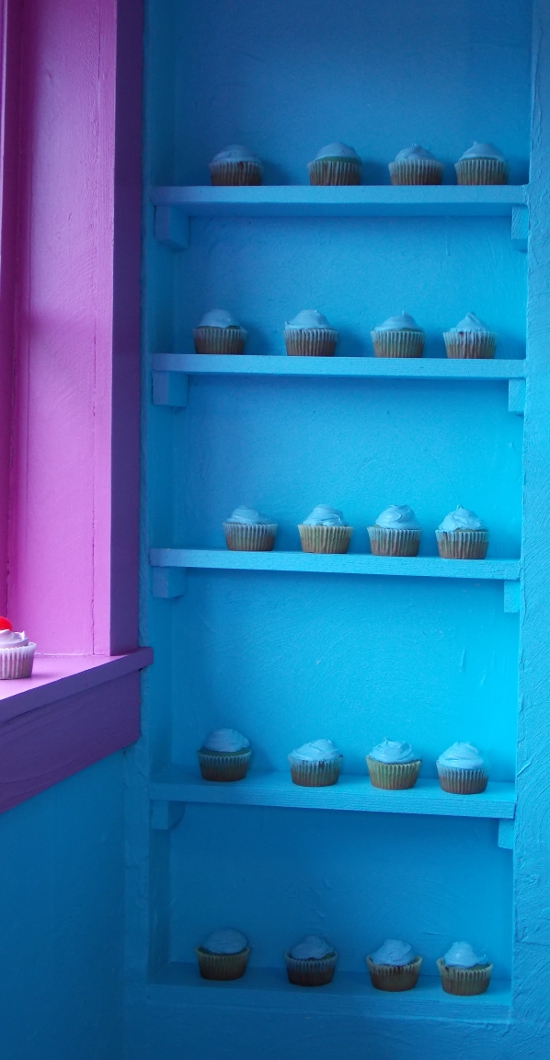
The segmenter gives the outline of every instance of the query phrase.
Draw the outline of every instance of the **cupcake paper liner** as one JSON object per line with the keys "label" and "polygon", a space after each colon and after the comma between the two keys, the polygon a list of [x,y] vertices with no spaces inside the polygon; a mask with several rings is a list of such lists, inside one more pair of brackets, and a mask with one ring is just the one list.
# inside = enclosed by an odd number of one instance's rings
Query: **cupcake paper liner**
{"label": "cupcake paper liner", "polygon": [[201,774],[204,780],[219,782],[231,782],[244,779],[251,759],[251,749],[230,753],[216,752],[200,749],[197,753]]}
{"label": "cupcake paper liner", "polygon": [[247,161],[235,161],[231,162],[210,163],[211,182],[213,186],[257,186],[262,184],[262,166],[258,163]]}
{"label": "cupcake paper liner", "polygon": [[497,337],[495,333],[457,332],[450,331],[443,334],[448,359],[492,359],[495,355]]}
{"label": "cupcake paper liner", "polygon": [[206,326],[199,326],[193,330],[195,349],[198,354],[243,354],[247,333],[244,328],[238,327],[225,328]]}
{"label": "cupcake paper liner", "polygon": [[343,755],[336,760],[324,762],[318,762],[290,760],[291,773],[293,782],[297,785],[311,787],[321,787],[334,785],[338,780]]}
{"label": "cupcake paper liner", "polygon": [[284,334],[285,343],[288,356],[316,356],[325,357],[334,355],[339,333],[335,329],[319,328],[309,328],[307,329],[285,329]]}
{"label": "cupcake paper liner", "polygon": [[489,542],[489,531],[457,531],[449,532],[437,530],[436,535],[440,557],[448,559],[485,559]]}
{"label": "cupcake paper liner", "polygon": [[352,527],[346,526],[298,525],[301,541],[302,551],[307,553],[330,554],[343,554],[347,553],[353,531]]}
{"label": "cupcake paper liner", "polygon": [[332,981],[338,957],[336,953],[330,954],[320,959],[295,959],[288,951],[285,956],[288,978],[291,983],[302,986],[319,986],[328,984]]}
{"label": "cupcake paper liner", "polygon": [[437,185],[441,184],[444,166],[440,161],[426,159],[395,161],[389,164],[389,168],[392,186],[410,185]]}
{"label": "cupcake paper liner", "polygon": [[27,645],[22,646],[6,647],[0,650],[0,680],[27,678],[31,676],[36,644],[31,642]]}
{"label": "cupcake paper liner", "polygon": [[484,993],[488,988],[494,964],[489,964],[485,966],[475,966],[471,968],[463,968],[446,965],[444,958],[437,959],[437,965],[441,976],[442,988],[448,993],[460,996],[472,996]]}
{"label": "cupcake paper liner", "polygon": [[377,989],[390,992],[404,991],[414,988],[418,980],[422,963],[422,957],[417,956],[412,962],[406,965],[394,966],[375,963],[369,955],[366,959],[373,987]]}
{"label": "cupcake paper liner", "polygon": [[372,554],[380,556],[414,556],[418,554],[422,530],[382,528],[375,525],[367,527],[370,540]]}
{"label": "cupcake paper liner", "polygon": [[461,160],[455,164],[458,185],[503,185],[508,183],[508,168],[506,163],[495,159],[472,158]]}
{"label": "cupcake paper liner", "polygon": [[225,521],[223,525],[228,549],[236,551],[269,551],[273,550],[278,524],[239,524]]}
{"label": "cupcake paper liner", "polygon": [[375,356],[380,357],[410,358],[421,357],[424,348],[425,336],[422,332],[402,330],[379,331],[373,330],[371,334]]}
{"label": "cupcake paper liner", "polygon": [[198,946],[195,950],[198,959],[200,974],[203,979],[222,981],[234,980],[242,977],[245,972],[250,952],[250,946],[235,954],[213,954]]}
{"label": "cupcake paper liner", "polygon": [[377,788],[388,790],[404,790],[414,787],[418,778],[421,765],[421,759],[406,763],[383,763],[369,756],[365,756],[372,785]]}
{"label": "cupcake paper liner", "polygon": [[478,794],[486,790],[488,780],[488,773],[484,768],[468,769],[459,769],[437,765],[440,785],[443,790],[453,794],[464,795]]}
{"label": "cupcake paper liner", "polygon": [[348,159],[321,159],[308,163],[308,169],[310,185],[317,186],[352,185],[359,185],[361,180],[361,166],[359,162]]}

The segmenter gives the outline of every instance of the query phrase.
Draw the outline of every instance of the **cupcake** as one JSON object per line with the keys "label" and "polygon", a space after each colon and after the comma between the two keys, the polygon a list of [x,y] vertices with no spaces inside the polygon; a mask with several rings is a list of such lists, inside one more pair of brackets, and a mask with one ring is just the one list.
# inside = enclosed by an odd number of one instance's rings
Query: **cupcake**
{"label": "cupcake", "polygon": [[0,680],[26,678],[31,676],[36,643],[30,641],[24,632],[15,632],[11,623],[6,617],[0,617]]}
{"label": "cupcake", "polygon": [[508,166],[504,157],[498,149],[492,144],[474,142],[473,146],[464,152],[455,166],[458,185],[505,185],[508,181]]}
{"label": "cupcake", "polygon": [[196,947],[195,951],[198,959],[200,974],[204,979],[220,981],[234,980],[243,976],[245,972],[250,950],[246,936],[236,929],[220,929],[212,932],[201,946]]}
{"label": "cupcake", "polygon": [[325,357],[334,355],[338,338],[338,331],[332,328],[324,315],[315,310],[302,310],[290,321],[285,323],[284,337],[288,356],[321,356]]}
{"label": "cupcake", "polygon": [[414,752],[409,743],[384,739],[381,743],[375,746],[366,757],[371,782],[374,787],[389,790],[402,790],[414,787],[418,778],[422,760]]}
{"label": "cupcake", "polygon": [[256,186],[262,183],[262,165],[260,160],[243,145],[230,145],[215,155],[209,166],[212,186]]}
{"label": "cupcake", "polygon": [[434,155],[417,144],[413,145],[400,151],[393,162],[389,164],[389,168],[392,185],[437,185],[441,184],[444,166]]}
{"label": "cupcake", "polygon": [[490,535],[475,512],[465,509],[459,505],[455,510],[447,515],[436,531],[436,536],[440,557],[447,559],[484,559],[487,552]]}
{"label": "cupcake", "polygon": [[302,550],[307,553],[342,554],[347,552],[353,531],[353,528],[345,523],[342,512],[336,510],[328,505],[321,504],[316,506],[303,523],[298,525],[301,541]]}
{"label": "cupcake", "polygon": [[247,336],[246,330],[242,328],[231,314],[225,310],[215,309],[204,314],[198,326],[193,330],[195,349],[198,354],[242,354]]}
{"label": "cupcake", "polygon": [[414,358],[422,356],[425,338],[425,333],[416,323],[412,316],[404,311],[401,315],[390,317],[372,331],[371,336],[373,343],[375,356],[380,357]]}
{"label": "cupcake", "polygon": [[271,520],[254,509],[245,505],[241,505],[235,509],[227,521],[223,523],[226,540],[227,548],[236,551],[269,551],[273,550],[278,525]]}
{"label": "cupcake", "polygon": [[440,785],[443,790],[450,793],[461,795],[471,795],[485,791],[488,781],[488,771],[485,761],[477,748],[472,744],[461,742],[456,742],[443,753],[439,757],[436,761]]}
{"label": "cupcake", "polygon": [[249,740],[237,731],[229,728],[212,731],[207,737],[197,753],[202,776],[206,781],[227,782],[238,781],[245,777],[251,758],[251,750]]}
{"label": "cupcake", "polygon": [[391,505],[379,515],[374,525],[367,528],[370,540],[372,554],[379,556],[417,556],[422,531],[413,510],[407,505]]}
{"label": "cupcake", "polygon": [[416,955],[414,949],[407,943],[401,940],[393,939],[387,939],[376,952],[366,958],[372,984],[376,989],[392,992],[405,991],[413,988],[417,983],[423,958]]}
{"label": "cupcake", "polygon": [[309,787],[319,787],[335,785],[338,779],[343,755],[330,740],[320,739],[303,745],[288,756],[291,769],[292,780],[297,785]]}
{"label": "cupcake", "polygon": [[361,160],[353,148],[341,142],[334,142],[327,145],[320,150],[313,161],[308,164],[310,184],[315,186],[344,185],[359,185],[361,178]]}
{"label": "cupcake", "polygon": [[493,966],[484,954],[478,954],[468,942],[457,942],[452,945],[443,958],[437,959],[437,965],[440,973],[443,990],[451,994],[461,996],[472,996],[481,994],[486,991],[490,981]]}
{"label": "cupcake", "polygon": [[333,978],[338,956],[333,946],[324,939],[315,935],[309,935],[285,954],[288,978],[291,983],[302,986],[321,986],[330,983]]}
{"label": "cupcake", "polygon": [[494,358],[497,341],[497,335],[490,330],[474,313],[469,312],[456,326],[443,334],[448,358],[459,359],[490,359]]}

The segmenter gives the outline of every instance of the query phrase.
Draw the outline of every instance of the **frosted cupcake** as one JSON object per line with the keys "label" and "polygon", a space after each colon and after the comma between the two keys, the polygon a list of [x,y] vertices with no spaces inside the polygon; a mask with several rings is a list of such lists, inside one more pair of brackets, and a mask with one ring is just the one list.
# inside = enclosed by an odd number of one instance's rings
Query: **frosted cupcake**
{"label": "frosted cupcake", "polygon": [[472,996],[481,994],[486,991],[490,981],[493,966],[484,954],[478,954],[468,942],[457,942],[452,945],[443,958],[438,959],[437,964],[441,976],[442,988],[448,993],[460,996]]}
{"label": "frosted cupcake", "polygon": [[389,168],[392,185],[437,185],[441,184],[444,166],[435,156],[419,145],[415,144],[400,151],[393,162],[389,164]]}
{"label": "frosted cupcake", "polygon": [[230,145],[215,155],[209,166],[212,186],[256,186],[262,183],[262,165],[260,160],[250,151],[242,145]]}
{"label": "frosted cupcake", "polygon": [[285,954],[288,978],[291,983],[302,986],[318,986],[325,985],[331,982],[333,978],[338,956],[333,946],[324,939],[315,935],[309,935]]}
{"label": "frosted cupcake", "polygon": [[352,527],[345,523],[342,512],[334,509],[328,505],[321,504],[316,506],[303,523],[298,525],[301,541],[302,550],[307,553],[342,554],[347,552],[353,531]]}
{"label": "frosted cupcake", "polygon": [[224,532],[228,549],[236,551],[269,551],[273,550],[278,525],[255,509],[242,504],[235,509],[227,521],[223,523]]}
{"label": "frosted cupcake", "polygon": [[505,185],[508,180],[508,166],[506,160],[499,150],[493,144],[474,142],[472,147],[466,150],[455,165],[458,185]]}
{"label": "frosted cupcake", "polygon": [[372,554],[380,556],[417,556],[422,531],[413,510],[407,505],[391,505],[379,515],[374,525],[367,528],[370,540]]}
{"label": "frosted cupcake", "polygon": [[212,932],[203,943],[195,949],[199,965],[200,975],[207,980],[225,981],[238,979],[244,975],[250,953],[250,949],[246,936],[236,929],[220,929]]}
{"label": "frosted cupcake", "polygon": [[326,317],[314,309],[301,311],[290,321],[285,323],[284,338],[288,356],[318,356],[325,357],[334,355],[339,332],[331,327]]}
{"label": "frosted cupcake", "polygon": [[403,311],[403,313],[389,318],[375,328],[371,333],[375,356],[380,357],[413,358],[422,357],[425,339],[425,333],[416,323],[411,315]]}
{"label": "frosted cupcake", "polygon": [[291,769],[292,780],[296,785],[311,787],[319,787],[335,785],[338,779],[343,756],[330,740],[320,739],[303,745],[289,754],[288,759]]}
{"label": "frosted cupcake", "polygon": [[492,359],[496,353],[497,335],[493,332],[473,313],[469,312],[456,326],[443,334],[448,358],[459,359]]}
{"label": "frosted cupcake", "polygon": [[455,510],[447,515],[436,531],[436,536],[440,557],[450,559],[484,559],[487,552],[489,540],[489,533],[475,512],[466,509],[459,505]]}
{"label": "frosted cupcake", "polygon": [[204,314],[198,326],[193,331],[195,349],[198,354],[243,354],[247,333],[245,329],[240,326],[231,313],[225,310],[215,309]]}
{"label": "frosted cupcake", "polygon": [[417,983],[422,963],[422,959],[409,944],[401,940],[393,939],[387,939],[378,950],[366,958],[372,984],[377,989],[390,992],[406,991],[413,988]]}
{"label": "frosted cupcake", "polygon": [[203,780],[219,782],[231,782],[241,780],[245,777],[251,758],[251,748],[248,739],[236,730],[225,728],[210,732],[197,754]]}
{"label": "frosted cupcake", "polygon": [[341,142],[333,142],[322,148],[317,154],[312,162],[308,163],[308,169],[310,184],[315,186],[344,185],[359,185],[361,178],[361,160],[353,148]]}
{"label": "frosted cupcake", "polygon": [[6,617],[0,617],[0,680],[27,678],[31,676],[36,644],[30,641],[25,632],[14,632],[12,624]]}
{"label": "frosted cupcake", "polygon": [[389,790],[404,790],[414,787],[417,781],[421,765],[421,760],[414,752],[409,743],[384,739],[381,743],[375,746],[366,757],[367,765],[372,785],[377,788]]}
{"label": "frosted cupcake", "polygon": [[488,771],[485,761],[477,748],[472,744],[461,742],[456,742],[443,753],[439,757],[436,762],[440,785],[443,790],[450,793],[462,795],[471,795],[485,791],[488,781]]}

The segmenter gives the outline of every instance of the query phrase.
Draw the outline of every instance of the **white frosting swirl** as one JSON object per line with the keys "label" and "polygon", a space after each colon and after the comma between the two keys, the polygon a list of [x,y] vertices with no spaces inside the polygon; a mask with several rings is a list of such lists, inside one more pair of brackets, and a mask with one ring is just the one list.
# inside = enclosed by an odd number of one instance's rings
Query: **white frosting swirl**
{"label": "white frosting swirl", "polygon": [[352,147],[341,142],[332,142],[322,148],[315,157],[315,161],[329,158],[348,159],[359,162],[360,158],[356,152]]}
{"label": "white frosting swirl", "polygon": [[396,162],[419,159],[438,161],[433,154],[419,145],[414,144],[409,147],[399,151],[395,158]]}
{"label": "white frosting swirl", "polygon": [[401,314],[387,318],[382,324],[378,325],[373,329],[376,331],[388,331],[403,330],[419,332],[424,331],[417,324],[413,317],[404,311]]}
{"label": "white frosting swirl", "polygon": [[476,513],[463,507],[458,505],[456,509],[448,514],[439,526],[438,529],[445,532],[454,532],[458,530],[477,531],[486,529]]}
{"label": "white frosting swirl", "polygon": [[334,509],[328,505],[320,504],[315,507],[308,517],[303,520],[303,525],[343,526],[349,525],[344,521],[342,512]]}
{"label": "white frosting swirl", "polygon": [[461,155],[459,161],[473,158],[494,159],[502,162],[506,161],[501,152],[491,143],[482,143],[474,141],[473,145]]}
{"label": "white frosting swirl", "polygon": [[233,954],[241,952],[248,946],[248,941],[245,935],[239,931],[234,929],[219,929],[210,933],[202,945],[202,949],[215,954]]}
{"label": "white frosting swirl", "polygon": [[384,739],[381,743],[377,745],[369,752],[369,756],[379,762],[390,764],[409,763],[407,762],[418,761],[418,757],[414,752],[410,743]]}
{"label": "white frosting swirl", "polygon": [[471,333],[490,333],[490,329],[472,312],[468,312],[464,318],[454,327],[450,329],[453,332],[462,333],[466,332]]}
{"label": "white frosting swirl", "polygon": [[249,740],[237,731],[229,728],[223,728],[214,731],[209,734],[204,741],[203,747],[207,750],[218,752],[237,752],[250,748]]}
{"label": "white frosting swirl", "polygon": [[334,761],[342,757],[341,753],[336,747],[332,741],[324,739],[320,739],[315,741],[306,743],[299,748],[295,750],[288,756],[290,760],[320,762],[325,762]]}
{"label": "white frosting swirl", "polygon": [[472,744],[465,742],[456,742],[441,754],[437,760],[437,764],[446,767],[469,770],[472,769],[480,769],[485,767],[485,761],[477,748]]}
{"label": "white frosting swirl", "polygon": [[321,937],[314,935],[308,935],[299,943],[290,950],[290,956],[296,959],[303,960],[309,960],[314,959],[319,960],[335,953],[334,947]]}
{"label": "white frosting swirl", "polygon": [[240,328],[240,326],[230,312],[220,309],[213,309],[203,315],[199,323],[199,327],[215,327],[223,329],[234,328]]}
{"label": "white frosting swirl", "polygon": [[490,962],[485,954],[478,954],[470,944],[463,941],[453,943],[444,956],[445,964],[450,967],[472,968],[477,965],[486,965]]}
{"label": "white frosting swirl", "polygon": [[215,166],[217,163],[232,162],[250,162],[260,164],[260,159],[256,156],[246,147],[240,144],[232,144],[223,149],[215,155],[210,164]]}
{"label": "white frosting swirl", "polygon": [[255,509],[245,505],[241,505],[234,509],[230,517],[226,522],[244,525],[270,525],[273,521]]}
{"label": "white frosting swirl", "polygon": [[7,629],[0,630],[0,649],[4,648],[21,647],[29,645],[29,638],[27,637],[25,632],[18,632]]}
{"label": "white frosting swirl", "polygon": [[414,511],[407,505],[391,505],[381,513],[376,520],[376,526],[387,529],[420,529],[420,525],[417,520]]}
{"label": "white frosting swirl", "polygon": [[299,312],[291,321],[285,322],[285,328],[291,330],[302,330],[314,328],[317,329],[331,329],[331,326],[327,318],[316,309],[306,309]]}
{"label": "white frosting swirl", "polygon": [[371,960],[376,964],[386,965],[398,967],[412,963],[415,959],[416,955],[414,949],[407,943],[402,940],[394,939],[386,939],[382,945],[371,956]]}

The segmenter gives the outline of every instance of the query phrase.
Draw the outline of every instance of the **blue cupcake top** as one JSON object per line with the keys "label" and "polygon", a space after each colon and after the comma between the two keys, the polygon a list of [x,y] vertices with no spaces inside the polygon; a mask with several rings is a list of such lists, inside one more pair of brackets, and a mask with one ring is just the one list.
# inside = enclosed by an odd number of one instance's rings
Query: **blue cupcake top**
{"label": "blue cupcake top", "polygon": [[471,968],[478,965],[485,966],[490,962],[485,954],[480,954],[467,942],[462,941],[460,942],[455,942],[444,955],[445,964],[450,967]]}
{"label": "blue cupcake top", "polygon": [[241,505],[236,508],[225,522],[243,525],[271,525],[272,521],[266,516],[254,509],[245,505]]}
{"label": "blue cupcake top", "polygon": [[386,939],[382,945],[371,955],[371,960],[376,964],[392,966],[397,967],[407,965],[413,962],[416,956],[414,949],[406,941],[395,939]]}
{"label": "blue cupcake top", "polygon": [[461,155],[459,161],[470,159],[490,159],[504,162],[505,158],[499,150],[491,143],[482,143],[474,141],[473,145]]}
{"label": "blue cupcake top", "polygon": [[326,762],[335,761],[342,757],[341,753],[331,740],[320,739],[312,742],[306,743],[299,748],[291,752],[288,757],[290,761],[319,762]]}
{"label": "blue cupcake top", "polygon": [[419,326],[411,315],[404,311],[401,314],[389,317],[382,324],[375,326],[374,331],[379,332],[401,330],[412,331],[420,333],[424,330]]}
{"label": "blue cupcake top", "polygon": [[285,323],[286,330],[307,330],[312,328],[325,330],[327,329],[332,330],[327,318],[316,309],[306,309],[299,312],[292,320]]}
{"label": "blue cupcake top", "polygon": [[204,740],[203,747],[207,750],[218,752],[226,752],[232,753],[248,749],[250,746],[249,740],[236,730],[228,728],[223,728],[211,732]]}
{"label": "blue cupcake top", "polygon": [[474,511],[466,509],[459,504],[456,509],[448,514],[439,526],[438,529],[445,532],[453,532],[462,530],[471,531],[477,531],[486,529],[484,525]]}
{"label": "blue cupcake top", "polygon": [[386,529],[412,529],[416,530],[420,529],[420,525],[417,520],[414,511],[407,505],[391,505],[381,513],[376,520],[376,526]]}
{"label": "blue cupcake top", "polygon": [[242,952],[249,945],[246,936],[238,930],[226,928],[227,929],[218,929],[209,934],[205,941],[202,944],[202,949],[214,954],[234,954]]}
{"label": "blue cupcake top", "polygon": [[299,943],[290,950],[290,956],[299,960],[320,960],[335,953],[334,947],[329,944],[324,938],[314,935],[308,935]]}
{"label": "blue cupcake top", "polygon": [[359,162],[360,158],[354,148],[342,142],[333,142],[324,146],[316,155],[314,160],[316,161],[328,158],[333,158],[351,160]]}
{"label": "blue cupcake top", "polygon": [[472,312],[468,312],[466,315],[456,326],[449,329],[451,332],[462,333],[491,333],[490,329]]}
{"label": "blue cupcake top", "polygon": [[481,769],[485,767],[485,761],[477,748],[472,744],[465,742],[456,742],[438,757],[436,764],[445,768],[449,768],[462,770]]}
{"label": "blue cupcake top", "polygon": [[342,511],[333,509],[330,505],[320,504],[315,507],[308,517],[304,519],[302,525],[321,526],[338,526],[343,527],[348,525],[344,520]]}
{"label": "blue cupcake top", "polygon": [[246,147],[240,144],[232,144],[223,149],[215,155],[210,165],[215,165],[219,163],[230,162],[250,162],[260,164],[260,160]]}
{"label": "blue cupcake top", "polygon": [[414,753],[410,743],[384,739],[381,743],[372,748],[369,753],[369,757],[386,764],[397,764],[418,761],[418,756]]}
{"label": "blue cupcake top", "polygon": [[409,147],[405,148],[398,152],[395,158],[395,162],[398,162],[412,160],[423,160],[438,161],[433,154],[418,144],[414,144]]}

